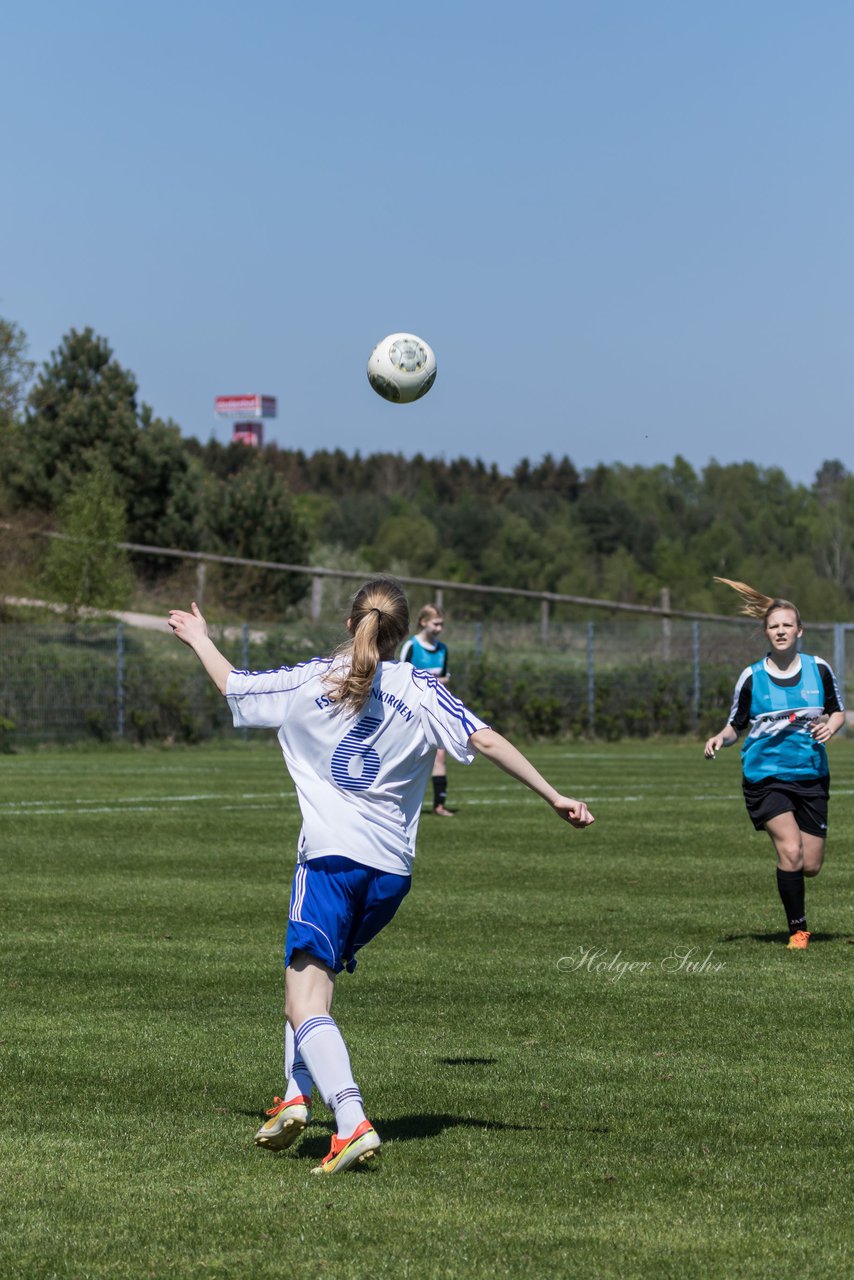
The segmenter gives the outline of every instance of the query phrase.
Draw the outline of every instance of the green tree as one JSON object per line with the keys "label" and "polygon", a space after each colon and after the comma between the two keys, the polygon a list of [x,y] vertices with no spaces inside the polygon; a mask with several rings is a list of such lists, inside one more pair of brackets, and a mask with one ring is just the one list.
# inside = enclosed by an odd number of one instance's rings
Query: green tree
{"label": "green tree", "polygon": [[850,474],[839,460],[825,462],[817,473],[813,490],[817,508],[811,522],[812,543],[817,567],[820,574],[848,592],[849,596],[854,595],[854,475]]}
{"label": "green tree", "polygon": [[[292,499],[278,477],[262,458],[255,455],[246,466],[225,480],[209,480],[205,493],[203,524],[205,549],[236,557],[306,565],[309,555],[309,539],[304,525],[297,514]],[[226,602],[234,607],[250,607],[268,616],[281,612],[302,599],[309,589],[307,575],[270,570],[223,566],[221,577]]]}
{"label": "green tree", "polygon": [[115,544],[127,540],[124,505],[116,493],[108,460],[100,453],[89,454],[89,469],[62,501],[58,514],[59,532],[64,536],[51,539],[46,556],[45,581],[52,596],[64,604],[71,619],[77,619],[83,606],[107,610],[123,607],[133,594],[133,579],[126,556]]}
{"label": "green tree", "polygon": [[26,388],[35,366],[27,358],[27,339],[23,331],[13,322],[0,317],[0,491],[0,505],[5,508],[9,472],[15,453],[18,420],[25,396]]}
{"label": "green tree", "polygon": [[87,473],[89,456],[95,449],[109,464],[116,493],[125,505],[129,540],[195,548],[199,494],[188,491],[197,474],[174,426],[156,419],[147,405],[138,406],[136,379],[116,361],[108,342],[89,329],[71,331],[43,367],[29,395],[26,420],[18,425],[8,461],[8,488],[18,506],[52,512],[72,490],[79,475]]}
{"label": "green tree", "polygon": [[434,563],[439,551],[439,536],[436,528],[428,518],[413,511],[404,510],[385,519],[378,530],[374,541],[366,550],[369,561],[375,571],[394,572],[409,572],[419,575],[427,575]]}
{"label": "green tree", "polygon": [[34,370],[34,364],[27,357],[28,344],[24,331],[13,322],[0,317],[0,423],[9,422],[17,417],[23,405],[27,386]]}
{"label": "green tree", "polygon": [[459,502],[442,506],[437,517],[437,524],[445,547],[450,550],[462,561],[469,566],[472,575],[477,576],[481,571],[485,555],[493,539],[501,529],[502,517],[497,507],[468,496],[464,496]]}

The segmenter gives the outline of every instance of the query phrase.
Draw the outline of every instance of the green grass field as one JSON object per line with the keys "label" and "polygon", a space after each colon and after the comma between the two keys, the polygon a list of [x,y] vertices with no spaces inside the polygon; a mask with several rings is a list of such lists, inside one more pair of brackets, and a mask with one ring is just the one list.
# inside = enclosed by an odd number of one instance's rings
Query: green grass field
{"label": "green grass field", "polygon": [[741,804],[736,751],[705,763],[699,744],[555,745],[533,748],[532,756],[553,781],[590,802],[598,824],[583,834],[562,827],[544,805],[486,763],[451,770],[452,823],[424,816],[413,892],[390,928],[363,953],[357,975],[340,981],[335,1011],[384,1150],[377,1167],[322,1180],[308,1173],[328,1147],[331,1123],[321,1106],[299,1146],[277,1156],[254,1149],[251,1136],[281,1083],[281,945],[299,816],[274,742],[235,743],[173,750],[51,750],[0,758],[3,956],[0,1277],[167,1277],[412,1277],[802,1278],[850,1275],[851,964],[854,743],[834,742],[831,836],[825,873],[807,887],[813,943],[807,953],[787,953],[768,840],[752,833]]}

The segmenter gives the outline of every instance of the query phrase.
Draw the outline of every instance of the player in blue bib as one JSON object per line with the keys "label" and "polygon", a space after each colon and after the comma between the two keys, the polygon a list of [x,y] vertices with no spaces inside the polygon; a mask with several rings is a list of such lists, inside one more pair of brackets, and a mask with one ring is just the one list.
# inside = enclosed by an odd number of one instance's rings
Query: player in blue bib
{"label": "player in blue bib", "polygon": [[824,857],[828,815],[829,771],[825,743],[845,724],[845,715],[834,673],[824,659],[797,651],[804,629],[797,606],[783,599],[767,597],[743,583],[716,578],[741,594],[745,615],[761,619],[770,648],[765,658],[747,667],[738,678],[728,724],[704,745],[705,758],[714,758],[719,749],[732,745],[744,729],[749,729],[742,748],[743,791],[748,812],[756,830],[766,829],[777,853],[777,885],[787,918],[790,950],[806,949],[810,936],[806,921],[804,878],[819,875]]}
{"label": "player in blue bib", "polygon": [[[444,615],[436,605],[427,604],[419,611],[418,620],[419,632],[405,641],[400,654],[400,661],[411,663],[416,668],[428,671],[442,684],[448,684],[448,650],[441,637],[444,626]],[[433,800],[433,814],[444,818],[454,816],[446,806],[447,792],[447,772],[445,751],[440,749],[436,754],[432,774]]]}
{"label": "player in blue bib", "polygon": [[275,1152],[290,1147],[310,1122],[313,1086],[335,1114],[336,1130],[329,1152],[314,1172],[335,1174],[374,1158],[382,1142],[366,1115],[345,1042],[331,1012],[337,974],[355,969],[357,953],[391,920],[409,889],[425,784],[438,748],[467,765],[481,753],[548,802],[556,814],[574,827],[586,827],[594,820],[584,803],[559,793],[516,748],[449,693],[430,672],[393,659],[409,628],[409,610],[401,586],[383,577],[366,583],[354,598],[347,622],[348,639],[333,655],[267,671],[239,671],[214,647],[199,609],[171,611],[168,625],[197,655],[217,688],[227,697],[235,726],[274,728],[297,793],[302,821],[288,916],[285,966],[285,1088],[255,1136],[256,1145]]}

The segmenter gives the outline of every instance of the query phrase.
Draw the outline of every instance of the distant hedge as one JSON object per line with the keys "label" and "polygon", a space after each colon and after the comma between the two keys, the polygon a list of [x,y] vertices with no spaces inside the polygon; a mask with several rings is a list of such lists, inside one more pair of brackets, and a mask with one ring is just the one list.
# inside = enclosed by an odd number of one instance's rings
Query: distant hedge
{"label": "distant hedge", "polygon": [[[161,633],[126,631],[120,637],[115,625],[0,625],[0,720],[3,746],[61,740],[126,740],[132,743],[172,741],[192,743],[233,731],[227,707],[191,654]],[[500,731],[527,738],[596,737],[607,739],[710,732],[723,724],[730,705],[733,673],[729,666],[703,666],[699,708],[694,707],[694,669],[687,661],[602,664],[594,673],[593,722],[591,726],[589,677],[586,667],[559,654],[506,653],[500,657],[456,653],[451,690]],[[261,645],[223,644],[234,664],[259,669],[299,662],[328,646],[316,644],[318,636],[307,634],[299,639],[271,636]]]}

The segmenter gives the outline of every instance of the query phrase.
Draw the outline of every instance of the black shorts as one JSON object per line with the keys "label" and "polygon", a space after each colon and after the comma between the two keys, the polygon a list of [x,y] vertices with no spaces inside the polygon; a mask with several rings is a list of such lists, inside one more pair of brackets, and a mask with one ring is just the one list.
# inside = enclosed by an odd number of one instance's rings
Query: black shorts
{"label": "black shorts", "polygon": [[743,791],[748,814],[756,829],[760,831],[769,820],[789,811],[794,814],[798,828],[805,833],[823,837],[827,835],[829,784],[829,775],[795,780],[783,780],[772,776],[752,783],[743,778]]}

